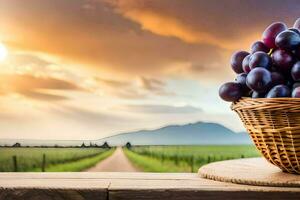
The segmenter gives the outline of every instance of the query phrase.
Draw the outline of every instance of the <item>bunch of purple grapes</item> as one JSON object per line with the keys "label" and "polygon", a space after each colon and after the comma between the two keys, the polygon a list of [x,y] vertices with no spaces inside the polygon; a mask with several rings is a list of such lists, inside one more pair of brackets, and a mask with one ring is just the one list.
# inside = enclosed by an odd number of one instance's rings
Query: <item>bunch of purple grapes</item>
{"label": "bunch of purple grapes", "polygon": [[237,76],[234,82],[227,82],[220,87],[219,92],[220,97],[225,101],[234,102],[238,100],[242,97],[263,98],[272,98],[289,97],[300,98],[300,18],[296,20],[293,28],[288,28],[283,22],[276,22],[267,27],[262,36],[262,41],[257,41],[252,44],[250,53],[245,51],[239,51],[234,53],[231,58],[231,67]]}

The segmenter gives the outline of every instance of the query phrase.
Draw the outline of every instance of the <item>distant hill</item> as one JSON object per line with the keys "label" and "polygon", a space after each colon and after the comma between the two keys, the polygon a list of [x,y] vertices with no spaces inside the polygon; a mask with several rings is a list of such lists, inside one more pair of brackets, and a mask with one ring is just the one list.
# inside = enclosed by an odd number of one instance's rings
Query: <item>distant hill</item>
{"label": "distant hill", "polygon": [[133,145],[209,145],[214,144],[218,145],[237,144],[251,144],[249,136],[245,133],[237,133],[217,123],[213,123],[197,122],[197,123],[182,125],[172,125],[153,130],[140,130],[140,131],[124,133],[109,137],[98,140],[97,139],[97,143],[102,143],[106,141],[112,146],[119,145],[123,145],[129,142]]}
{"label": "distant hill", "polygon": [[128,141],[133,145],[211,145],[215,144],[218,145],[241,144],[251,144],[249,136],[245,133],[237,133],[217,123],[212,123],[199,122],[195,123],[182,125],[172,125],[163,127],[158,129],[150,130],[143,130],[132,132],[124,133],[101,139],[97,140],[19,140],[11,139],[7,140],[3,139],[0,139],[0,146],[7,145],[11,146],[17,142],[24,146],[42,146],[40,145],[49,146],[80,146],[84,142],[87,147],[90,143],[94,144],[101,145],[105,142],[112,146],[116,146],[125,145]]}

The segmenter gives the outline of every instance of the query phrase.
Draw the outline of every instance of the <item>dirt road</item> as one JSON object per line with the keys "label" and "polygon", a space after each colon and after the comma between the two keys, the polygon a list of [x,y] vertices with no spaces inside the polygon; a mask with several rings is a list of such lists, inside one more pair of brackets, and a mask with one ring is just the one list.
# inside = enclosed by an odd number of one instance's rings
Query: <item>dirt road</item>
{"label": "dirt road", "polygon": [[121,147],[118,147],[112,155],[104,160],[100,162],[95,166],[85,171],[90,172],[136,172],[140,170],[136,169],[128,159],[124,153]]}

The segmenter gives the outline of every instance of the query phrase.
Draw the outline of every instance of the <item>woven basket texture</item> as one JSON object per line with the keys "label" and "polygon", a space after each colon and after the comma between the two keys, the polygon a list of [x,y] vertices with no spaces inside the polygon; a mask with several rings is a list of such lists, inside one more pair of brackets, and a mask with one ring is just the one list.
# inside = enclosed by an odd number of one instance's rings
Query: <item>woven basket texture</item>
{"label": "woven basket texture", "polygon": [[282,171],[290,173],[300,174],[300,98],[259,98],[255,99],[249,98],[243,98],[232,104],[231,109],[238,113],[238,114],[256,146],[261,153],[269,162],[282,169]]}

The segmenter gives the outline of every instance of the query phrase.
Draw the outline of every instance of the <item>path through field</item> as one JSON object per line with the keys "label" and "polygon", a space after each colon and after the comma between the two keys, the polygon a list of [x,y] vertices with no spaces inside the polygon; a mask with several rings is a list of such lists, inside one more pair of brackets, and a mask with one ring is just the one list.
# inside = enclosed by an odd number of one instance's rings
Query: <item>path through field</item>
{"label": "path through field", "polygon": [[95,166],[85,171],[90,172],[136,172],[140,170],[136,169],[128,159],[124,153],[121,147],[118,147],[112,155],[104,160],[100,162]]}

